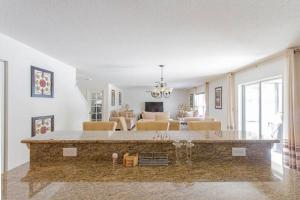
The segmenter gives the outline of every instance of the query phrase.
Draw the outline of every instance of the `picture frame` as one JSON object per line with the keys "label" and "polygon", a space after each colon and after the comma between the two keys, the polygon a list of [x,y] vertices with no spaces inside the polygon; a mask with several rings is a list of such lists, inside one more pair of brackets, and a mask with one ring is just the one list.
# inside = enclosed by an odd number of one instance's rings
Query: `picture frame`
{"label": "picture frame", "polygon": [[40,68],[32,66],[31,67],[31,97],[35,97],[52,98],[54,97],[54,73],[45,69]]}
{"label": "picture frame", "polygon": [[111,90],[111,106],[115,106],[115,90]]}
{"label": "picture frame", "polygon": [[118,94],[118,102],[121,107],[122,104],[122,93],[120,91]]}
{"label": "picture frame", "polygon": [[54,131],[54,115],[50,115],[48,116],[44,116],[32,117],[32,131],[31,136],[34,137],[36,135],[49,133]]}
{"label": "picture frame", "polygon": [[194,106],[194,94],[190,94],[189,97],[189,104],[190,108],[193,108]]}
{"label": "picture frame", "polygon": [[222,109],[222,87],[216,87],[215,90],[215,109]]}

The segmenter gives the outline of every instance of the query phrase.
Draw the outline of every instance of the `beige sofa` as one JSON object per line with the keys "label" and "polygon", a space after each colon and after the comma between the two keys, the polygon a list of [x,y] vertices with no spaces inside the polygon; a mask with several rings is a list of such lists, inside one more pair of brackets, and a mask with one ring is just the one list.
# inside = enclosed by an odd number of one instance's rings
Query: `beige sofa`
{"label": "beige sofa", "polygon": [[168,112],[145,112],[144,110],[141,114],[142,118],[137,122],[154,121],[164,121],[168,122],[168,130],[180,130],[180,121],[176,120],[174,120],[170,119],[170,113]]}
{"label": "beige sofa", "polygon": [[146,112],[144,111],[141,113],[142,119],[147,120],[168,120],[166,121],[170,120],[170,113],[168,112]]}
{"label": "beige sofa", "polygon": [[204,121],[202,120],[209,121],[213,121],[216,119],[212,118],[206,118],[203,116],[199,116],[199,114],[197,110],[192,111],[188,111],[180,110],[177,115],[177,119],[181,121],[181,122],[198,121]]}
{"label": "beige sofa", "polygon": [[123,128],[120,118],[120,117],[124,117],[126,124],[128,130],[130,130],[134,128],[136,123],[136,117],[133,112],[133,110],[128,110],[130,111],[112,111],[110,115],[109,121],[113,121],[117,123],[117,125],[116,129],[118,130],[122,130]]}

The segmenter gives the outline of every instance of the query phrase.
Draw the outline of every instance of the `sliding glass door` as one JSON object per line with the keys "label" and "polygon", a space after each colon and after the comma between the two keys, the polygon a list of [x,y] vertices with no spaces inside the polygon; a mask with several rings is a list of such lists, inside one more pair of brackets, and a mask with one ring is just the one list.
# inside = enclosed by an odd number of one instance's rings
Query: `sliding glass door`
{"label": "sliding glass door", "polygon": [[247,137],[251,138],[254,137],[259,137],[260,127],[259,120],[260,122],[259,109],[259,103],[260,91],[259,87],[260,87],[258,83],[254,84],[245,85],[244,88],[243,95],[244,93],[244,118],[243,127],[248,133]]}
{"label": "sliding glass door", "polygon": [[[242,87],[242,130],[246,132],[248,138],[254,137],[279,139],[282,140],[282,136],[283,132],[282,127],[283,97],[282,80],[281,78],[277,78],[272,80],[260,81],[255,83],[244,85]],[[279,144],[274,146],[273,150],[281,153],[283,147]]]}
{"label": "sliding glass door", "polygon": [[[262,138],[273,138],[278,139],[282,141],[283,135],[283,110],[282,79],[275,79],[267,81],[261,82],[261,134]],[[273,150],[281,153],[282,149],[280,144],[275,144]]]}

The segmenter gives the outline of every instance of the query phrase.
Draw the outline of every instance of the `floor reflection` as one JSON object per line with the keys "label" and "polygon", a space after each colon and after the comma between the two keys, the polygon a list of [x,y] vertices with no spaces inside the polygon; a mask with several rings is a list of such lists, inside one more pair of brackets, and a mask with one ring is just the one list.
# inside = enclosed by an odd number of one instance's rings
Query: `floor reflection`
{"label": "floor reflection", "polygon": [[4,195],[4,199],[116,199],[226,199],[300,199],[300,177],[299,173],[293,170],[284,169],[282,177],[278,178],[277,172],[264,166],[256,165],[251,165],[244,163],[238,165],[229,162],[220,164],[216,163],[201,162],[195,163],[191,166],[183,164],[178,166],[156,167],[144,167],[124,168],[121,164],[113,167],[111,163],[70,163],[67,165],[63,163],[55,163],[41,164],[30,166],[26,164],[15,169],[3,175]]}
{"label": "floor reflection", "polygon": [[121,165],[116,165],[115,167],[110,163],[99,163],[92,162],[88,163],[43,163],[31,165],[26,175],[21,180],[25,182],[46,181],[70,182],[71,181],[88,181],[92,182],[95,181],[99,182],[112,181],[116,181],[120,182],[125,181],[156,181],[193,182],[198,181],[202,182],[207,181],[276,181],[277,179],[273,174],[271,168],[265,165],[256,165],[245,163],[235,164],[231,162],[226,163],[210,162],[203,162],[193,163],[193,165],[182,164],[177,166],[172,165],[168,166],[154,167],[142,167],[126,168]]}

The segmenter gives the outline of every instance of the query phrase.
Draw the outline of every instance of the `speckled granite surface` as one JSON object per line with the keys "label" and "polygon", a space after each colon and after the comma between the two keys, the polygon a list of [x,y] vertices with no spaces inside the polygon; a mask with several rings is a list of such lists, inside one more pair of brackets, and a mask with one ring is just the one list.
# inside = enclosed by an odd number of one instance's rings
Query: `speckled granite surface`
{"label": "speckled granite surface", "polygon": [[[220,162],[227,161],[231,161],[250,162],[270,164],[270,149],[274,143],[279,141],[271,139],[252,137],[237,131],[167,131],[163,132],[147,131],[118,132],[108,131],[94,131],[90,132],[76,131],[58,131],[44,135],[40,135],[21,141],[29,145],[30,151],[30,161],[35,162],[46,161],[44,162],[63,161],[105,161],[110,160],[113,153],[118,153],[120,161],[124,153],[159,152],[169,153],[169,160],[173,163],[176,157],[174,142],[186,143],[191,142],[195,145],[192,149],[192,161],[203,161],[212,160]],[[246,157],[232,157],[232,147],[242,147],[246,148]],[[77,149],[77,156],[73,157],[63,157],[63,148],[73,147]],[[185,157],[186,150],[184,145],[179,152],[179,157]]]}
{"label": "speckled granite surface", "polygon": [[[265,140],[239,137],[237,132],[230,133],[224,132],[215,133],[203,132],[172,132],[170,136],[159,133],[120,133],[108,132],[90,133],[74,132],[71,136],[66,132],[23,141],[30,144],[32,162],[19,167],[3,175],[3,189],[4,199],[58,200],[62,199],[78,200],[115,199],[119,200],[128,199],[132,200],[177,199],[233,200],[237,199],[246,200],[300,199],[300,175],[293,170],[273,171],[270,164],[270,149],[275,140]],[[111,154],[117,151],[121,155],[126,151],[131,152],[157,151],[168,152],[170,156],[171,165],[163,167],[143,167],[125,168],[120,164],[113,167],[111,161]],[[175,153],[175,148],[171,143],[177,139],[191,141],[195,143],[192,153],[192,165],[185,164],[185,148],[180,150],[181,164],[174,165]],[[247,156],[243,158],[232,158],[230,148],[234,147],[247,147]],[[78,147],[78,157],[68,158],[62,156],[62,147]]]}
{"label": "speckled granite surface", "polygon": [[62,200],[79,200],[114,199],[120,200],[125,199],[137,200],[144,199],[179,199],[234,200],[295,200],[300,199],[300,174],[296,171],[280,168],[276,170],[259,165],[249,164],[242,164],[236,165],[229,162],[225,163],[205,162],[201,162],[195,163],[191,166],[184,164],[178,166],[156,167],[144,167],[124,168],[122,165],[112,166],[111,162],[95,163],[97,162],[73,163],[43,163],[30,168],[28,164],[19,167],[3,175],[3,183],[4,199],[23,200],[29,199],[34,200]]}
{"label": "speckled granite surface", "polygon": [[[175,146],[170,142],[159,143],[155,142],[154,143],[132,142],[128,143],[125,141],[122,143],[57,143],[44,143],[46,144],[34,143],[30,144],[30,162],[39,162],[43,161],[47,162],[58,161],[63,161],[67,162],[72,161],[107,161],[111,160],[111,156],[115,152],[119,154],[119,161],[121,161],[124,154],[128,152],[130,153],[153,152],[164,152],[169,154],[169,159],[173,164],[176,159],[176,153]],[[198,144],[196,143],[192,150],[192,161],[205,161],[212,160],[221,163],[225,161],[236,161],[243,162],[245,161],[259,163],[270,164],[270,150],[272,145],[269,143],[248,143],[244,144],[238,143],[220,143],[216,144],[212,143]],[[243,147],[247,149],[246,156],[244,157],[232,157],[232,147]],[[73,147],[77,148],[77,157],[63,157],[63,148],[67,147]],[[178,151],[181,160],[186,160],[186,147],[182,146]]]}
{"label": "speckled granite surface", "polygon": [[262,138],[255,135],[251,135],[251,133],[247,133],[238,131],[195,131],[182,130],[178,131],[114,131],[116,132],[110,131],[57,131],[42,135],[42,134],[21,141],[24,143],[71,143],[118,143],[116,142],[122,143],[125,141],[128,143],[135,142],[139,141],[145,143],[149,142],[152,143],[156,142],[161,143],[173,141],[177,141],[182,140],[191,141],[195,143],[225,143],[223,142],[232,143],[278,143],[279,140],[272,138]]}
{"label": "speckled granite surface", "polygon": [[278,180],[273,175],[270,169],[258,164],[253,165],[249,163],[238,164],[230,162],[225,162],[221,163],[215,162],[199,162],[189,165],[183,162],[178,165],[143,167],[142,166],[126,168],[120,164],[113,166],[111,162],[97,163],[99,162],[72,162],[67,164],[63,162],[50,163],[46,163],[36,163],[35,165],[31,165],[29,170],[26,176],[22,178],[22,181],[29,181],[33,180],[44,181],[84,181],[82,180],[91,181],[134,181],[138,180],[143,181],[170,181],[181,182],[204,181],[263,181]]}

